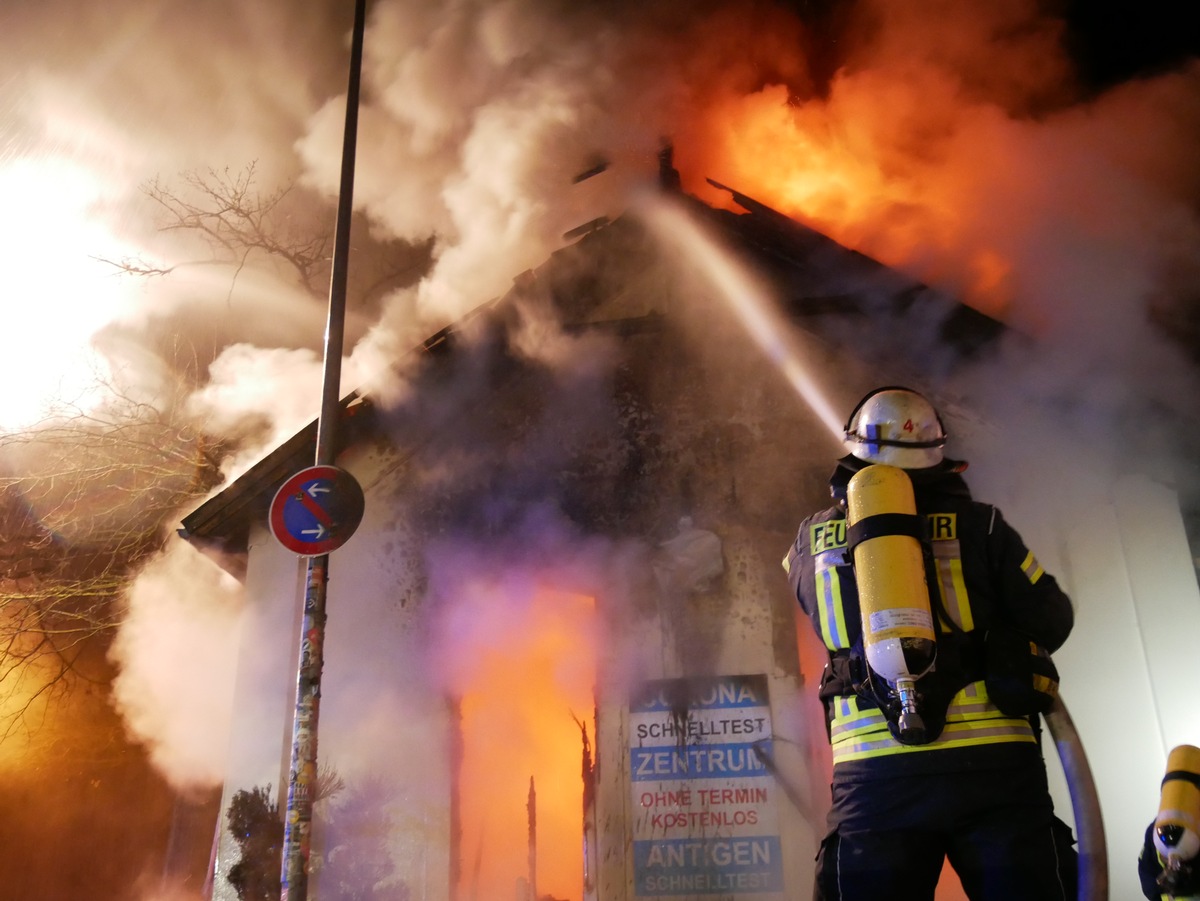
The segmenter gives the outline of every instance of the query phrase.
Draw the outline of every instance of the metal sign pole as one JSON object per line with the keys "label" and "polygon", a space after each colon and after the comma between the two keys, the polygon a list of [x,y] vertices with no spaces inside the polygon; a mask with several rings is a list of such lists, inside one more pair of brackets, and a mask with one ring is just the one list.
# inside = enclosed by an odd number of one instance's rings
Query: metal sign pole
{"label": "metal sign pole", "polygon": [[[317,775],[317,739],[328,573],[328,553],[308,559],[293,728],[293,733],[281,873],[281,901],[306,901],[308,894],[308,868],[311,846],[313,796]],[[316,465],[333,465],[337,451],[336,427],[340,413],[340,388],[351,216],[365,10],[365,0],[356,0],[343,146],[341,178],[325,342],[322,401],[317,431]]]}

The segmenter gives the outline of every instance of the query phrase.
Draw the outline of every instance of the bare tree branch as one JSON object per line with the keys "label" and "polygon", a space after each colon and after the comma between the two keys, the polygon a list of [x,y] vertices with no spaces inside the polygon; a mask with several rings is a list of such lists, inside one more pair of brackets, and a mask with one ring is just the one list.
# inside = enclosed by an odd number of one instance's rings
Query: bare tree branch
{"label": "bare tree branch", "polygon": [[[229,169],[186,172],[180,176],[184,189],[175,189],[156,178],[142,187],[142,192],[159,210],[158,229],[163,232],[186,232],[201,238],[211,251],[211,258],[161,266],[138,257],[127,257],[117,260],[102,257],[96,258],[127,274],[145,277],[169,275],[182,265],[232,263],[235,269],[230,288],[231,295],[238,277],[253,254],[260,253],[279,259],[292,269],[310,294],[318,291],[321,278],[327,275],[330,259],[331,230],[312,228],[308,217],[294,217],[287,203],[295,187],[290,183],[263,194],[256,187],[256,163],[251,163],[236,174]],[[305,221],[297,227],[297,218]]]}
{"label": "bare tree branch", "polygon": [[98,410],[60,404],[42,423],[18,432],[0,433],[0,742],[22,728],[36,727],[49,702],[79,679],[96,680],[104,677],[82,665],[96,641],[106,642],[123,619],[122,593],[134,573],[163,543],[165,525],[188,499],[207,493],[218,481],[219,448],[193,427],[148,403],[115,393],[109,385],[110,400]]}
{"label": "bare tree branch", "polygon": [[[220,458],[225,450],[166,410],[107,385],[100,385],[107,400],[97,408],[79,401],[61,403],[32,428],[16,433],[0,433],[0,742],[21,726],[31,726],[57,692],[67,691],[76,679],[93,677],[84,664],[97,658],[86,651],[106,642],[122,621],[121,594],[139,567],[163,545],[164,527],[187,499],[205,494],[218,480]],[[182,174],[177,186],[155,179],[141,189],[157,211],[159,231],[193,237],[207,247],[208,258],[166,262],[95,257],[123,274],[147,278],[167,277],[183,266],[233,265],[228,300],[240,274],[256,257],[281,263],[314,298],[324,294],[330,277],[333,218],[329,202],[290,183],[265,192],[258,189],[254,162],[239,171],[209,169]],[[365,219],[357,234],[349,291],[360,303],[414,282],[431,263],[432,243],[417,246],[373,235]]]}
{"label": "bare tree branch", "polygon": [[[210,258],[169,263],[151,262],[140,257],[96,258],[122,273],[146,278],[167,276],[184,266],[221,264],[235,267],[229,293],[233,292],[238,277],[256,254],[279,261],[292,271],[306,291],[317,298],[327,292],[332,263],[333,216],[319,217],[314,211],[332,214],[329,204],[290,182],[267,192],[257,190],[255,162],[238,171],[209,169],[182,173],[179,177],[182,186],[170,186],[157,177],[142,187],[142,192],[159,209],[158,229],[165,233],[185,233],[200,238],[209,248]],[[358,298],[368,301],[416,280],[428,267],[432,245],[411,246],[401,241],[373,236],[363,221],[367,237],[356,240],[356,264],[350,272]]]}

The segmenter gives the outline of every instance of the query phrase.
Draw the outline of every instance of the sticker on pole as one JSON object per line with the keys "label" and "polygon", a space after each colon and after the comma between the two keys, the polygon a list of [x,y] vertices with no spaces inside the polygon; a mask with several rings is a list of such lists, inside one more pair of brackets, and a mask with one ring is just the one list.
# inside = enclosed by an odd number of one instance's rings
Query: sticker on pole
{"label": "sticker on pole", "polygon": [[277,492],[270,506],[269,522],[272,533],[285,548],[303,556],[324,555],[343,545],[352,535],[360,523],[364,512],[364,497],[361,487],[351,474],[335,466],[317,465],[300,471],[284,482]]}

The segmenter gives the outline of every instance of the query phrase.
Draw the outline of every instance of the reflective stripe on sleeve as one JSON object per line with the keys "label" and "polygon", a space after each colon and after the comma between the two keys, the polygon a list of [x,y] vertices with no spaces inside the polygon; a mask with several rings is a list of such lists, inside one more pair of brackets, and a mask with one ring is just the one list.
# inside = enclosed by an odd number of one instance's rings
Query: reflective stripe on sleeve
{"label": "reflective stripe on sleeve", "polygon": [[1036,584],[1042,576],[1044,572],[1031,550],[1022,563],[1021,568],[1029,580],[1031,584]]}

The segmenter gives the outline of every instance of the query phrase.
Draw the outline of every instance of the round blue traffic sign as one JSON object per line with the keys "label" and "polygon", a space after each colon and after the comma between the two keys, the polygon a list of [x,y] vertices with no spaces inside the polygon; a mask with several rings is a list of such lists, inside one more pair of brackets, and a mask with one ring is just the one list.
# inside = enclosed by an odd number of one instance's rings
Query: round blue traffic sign
{"label": "round blue traffic sign", "polygon": [[317,465],[300,471],[285,481],[278,490],[270,506],[269,522],[272,533],[285,548],[303,556],[316,556],[326,554],[344,544],[360,524],[364,510],[364,497],[361,487],[351,474],[335,466]]}

